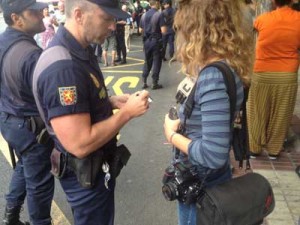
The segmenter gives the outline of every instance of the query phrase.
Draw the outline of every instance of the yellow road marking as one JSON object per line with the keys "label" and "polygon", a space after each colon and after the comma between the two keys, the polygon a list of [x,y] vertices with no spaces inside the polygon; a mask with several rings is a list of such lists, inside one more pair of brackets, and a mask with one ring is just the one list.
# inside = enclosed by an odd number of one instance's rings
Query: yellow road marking
{"label": "yellow road marking", "polygon": [[120,95],[124,93],[123,92],[121,88],[121,87],[123,84],[127,84],[128,82],[128,88],[135,88],[137,85],[139,81],[139,78],[137,77],[123,77],[117,80],[117,81],[112,87],[116,95]]}
{"label": "yellow road marking", "polygon": [[114,78],[114,76],[107,76],[105,79],[105,85],[108,86]]}
{"label": "yellow road marking", "polygon": [[142,45],[132,45],[131,43],[131,47],[143,48],[140,46]]}
{"label": "yellow road marking", "polygon": [[[51,216],[53,220],[53,224],[56,225],[71,225],[71,224],[67,219],[64,214],[59,208],[55,201],[52,201]],[[0,150],[10,165],[12,166],[9,151],[8,146],[6,142],[3,138],[1,134],[0,137],[0,142],[1,148]],[[2,192],[1,194],[3,194]]]}
{"label": "yellow road marking", "polygon": [[134,53],[143,52],[143,50],[137,50],[131,51],[131,49],[129,53]]}
{"label": "yellow road marking", "polygon": [[126,70],[128,71],[116,70],[106,70],[102,72],[109,73],[122,73],[131,74],[129,73],[136,74],[142,74],[142,71],[130,71]]}
{"label": "yellow road marking", "polygon": [[[114,67],[106,67],[110,69],[115,68],[119,69],[120,68],[124,68],[134,66],[143,65],[143,63],[136,63],[132,64],[120,65],[118,65]],[[102,71],[105,72],[106,70],[106,68],[102,68]]]}
{"label": "yellow road marking", "polygon": [[127,59],[130,59],[142,62],[144,63],[144,59],[139,59],[131,57],[127,57]]}

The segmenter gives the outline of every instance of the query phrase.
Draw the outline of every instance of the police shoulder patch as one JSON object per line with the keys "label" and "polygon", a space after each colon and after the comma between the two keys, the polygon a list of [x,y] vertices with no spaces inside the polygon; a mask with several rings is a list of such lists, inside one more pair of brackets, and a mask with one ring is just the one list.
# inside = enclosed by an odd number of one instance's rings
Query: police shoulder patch
{"label": "police shoulder patch", "polygon": [[76,86],[73,86],[69,87],[60,87],[58,88],[59,92],[60,99],[61,105],[65,106],[72,105],[76,104],[77,102],[77,91]]}

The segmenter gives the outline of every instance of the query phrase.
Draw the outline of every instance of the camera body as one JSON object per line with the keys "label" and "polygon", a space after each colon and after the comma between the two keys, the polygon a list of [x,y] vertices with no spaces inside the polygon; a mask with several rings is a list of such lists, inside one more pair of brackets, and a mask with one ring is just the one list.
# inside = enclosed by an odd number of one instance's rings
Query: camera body
{"label": "camera body", "polygon": [[177,162],[173,164],[166,168],[165,173],[163,179],[163,183],[162,192],[166,200],[171,201],[176,199],[186,204],[190,204],[195,202],[200,195],[202,190],[201,186],[201,181],[198,177],[196,172],[190,163]]}

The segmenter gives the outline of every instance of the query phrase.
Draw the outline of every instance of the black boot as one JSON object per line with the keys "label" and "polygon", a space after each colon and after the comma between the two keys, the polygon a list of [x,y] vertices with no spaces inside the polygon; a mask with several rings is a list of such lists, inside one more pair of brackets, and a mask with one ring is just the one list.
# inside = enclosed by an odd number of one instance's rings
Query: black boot
{"label": "black boot", "polygon": [[160,89],[164,87],[160,84],[159,85],[157,81],[153,81],[152,90]]}
{"label": "black boot", "polygon": [[11,207],[13,208],[6,207],[3,222],[4,225],[30,225],[30,223],[26,222],[22,222],[19,220],[21,208],[21,206],[17,206],[15,207]]}
{"label": "black boot", "polygon": [[143,78],[143,84],[142,89],[147,89],[148,87],[147,82],[147,78]]}

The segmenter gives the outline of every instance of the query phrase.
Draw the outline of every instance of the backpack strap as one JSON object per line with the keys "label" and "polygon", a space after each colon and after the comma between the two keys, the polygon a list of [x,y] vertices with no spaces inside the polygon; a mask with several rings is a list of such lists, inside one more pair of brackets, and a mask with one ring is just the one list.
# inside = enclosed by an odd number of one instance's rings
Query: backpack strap
{"label": "backpack strap", "polygon": [[[209,67],[215,67],[219,70],[221,71],[227,91],[226,91],[229,97],[230,101],[230,118],[231,123],[233,122],[235,110],[236,102],[236,84],[234,78],[234,76],[231,70],[225,63],[218,61],[207,65],[202,69],[201,70],[199,74],[205,69]],[[197,85],[195,84],[191,92],[186,101],[184,110],[185,120],[186,122],[186,118],[190,118],[192,112],[195,104],[194,99],[196,88]],[[184,127],[186,126],[185,121],[184,123]]]}
{"label": "backpack strap", "polygon": [[[246,113],[246,103],[248,95],[248,90],[244,88],[244,99],[240,109],[243,113],[241,123],[242,130],[238,131],[239,135],[240,143],[236,143],[236,139],[232,138],[231,144],[233,148],[236,161],[239,161],[239,167],[242,168],[243,166],[243,160],[246,160],[246,170],[249,170],[251,168],[249,160],[250,156],[248,138],[247,122]],[[217,61],[207,65],[200,72],[200,74],[205,69],[209,67],[215,67],[222,72],[223,77],[225,85],[227,90],[226,91],[229,97],[230,103],[230,122],[231,120],[230,127],[231,131],[236,132],[233,125],[235,112],[236,102],[236,85],[233,73],[227,64],[221,61]],[[187,99],[184,110],[184,122],[181,128],[184,134],[185,132],[186,122],[187,118],[190,118],[195,103],[194,98],[196,87],[196,83]]]}

